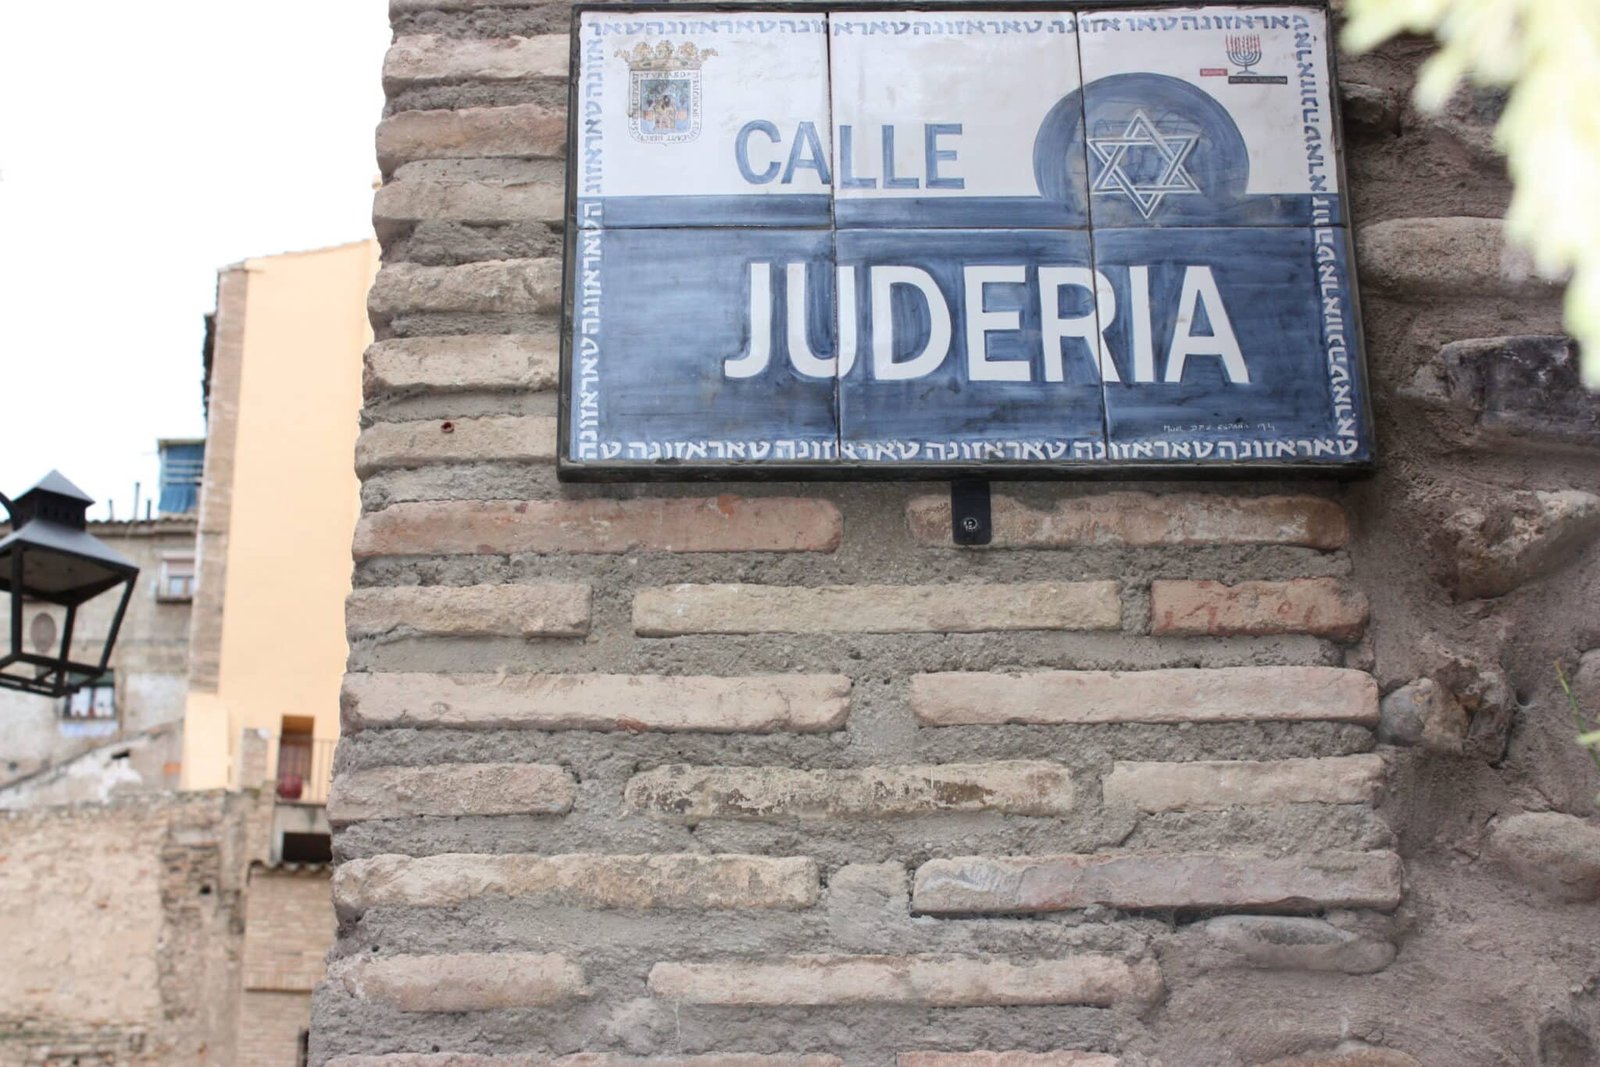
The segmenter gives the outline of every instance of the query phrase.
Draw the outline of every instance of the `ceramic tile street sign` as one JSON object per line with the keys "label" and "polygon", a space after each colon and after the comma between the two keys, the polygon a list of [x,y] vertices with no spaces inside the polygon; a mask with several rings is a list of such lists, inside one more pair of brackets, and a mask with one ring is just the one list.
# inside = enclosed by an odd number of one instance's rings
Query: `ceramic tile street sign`
{"label": "ceramic tile street sign", "polygon": [[1142,474],[1202,471],[1363,470],[1373,457],[1337,141],[1325,9],[1280,6],[887,10],[795,5],[743,9],[609,5],[580,9],[575,28],[561,463],[563,478]]}

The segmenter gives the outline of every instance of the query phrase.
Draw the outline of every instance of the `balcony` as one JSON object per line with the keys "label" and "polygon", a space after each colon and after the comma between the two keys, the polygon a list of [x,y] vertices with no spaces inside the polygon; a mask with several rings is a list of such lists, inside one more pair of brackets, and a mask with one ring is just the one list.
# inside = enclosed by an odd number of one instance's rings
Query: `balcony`
{"label": "balcony", "polygon": [[270,737],[268,748],[269,779],[279,803],[320,806],[326,804],[336,739],[315,739],[308,735],[283,734]]}

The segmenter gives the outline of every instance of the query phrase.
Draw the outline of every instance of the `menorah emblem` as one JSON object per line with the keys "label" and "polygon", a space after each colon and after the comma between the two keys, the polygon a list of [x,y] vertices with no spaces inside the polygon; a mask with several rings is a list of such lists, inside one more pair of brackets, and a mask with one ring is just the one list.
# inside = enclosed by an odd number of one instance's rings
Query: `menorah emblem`
{"label": "menorah emblem", "polygon": [[1248,35],[1229,35],[1226,39],[1226,50],[1229,60],[1241,68],[1240,74],[1252,74],[1251,66],[1262,61],[1263,55],[1260,36],[1256,34]]}

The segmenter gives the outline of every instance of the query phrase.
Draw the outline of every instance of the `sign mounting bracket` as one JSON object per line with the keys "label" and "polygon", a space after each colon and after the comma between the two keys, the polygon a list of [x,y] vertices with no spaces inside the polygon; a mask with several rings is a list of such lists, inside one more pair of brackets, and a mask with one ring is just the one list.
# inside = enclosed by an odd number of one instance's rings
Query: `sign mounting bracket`
{"label": "sign mounting bracket", "polygon": [[966,546],[978,546],[990,544],[992,536],[990,481],[978,479],[959,479],[951,482],[951,507],[952,537],[955,544]]}

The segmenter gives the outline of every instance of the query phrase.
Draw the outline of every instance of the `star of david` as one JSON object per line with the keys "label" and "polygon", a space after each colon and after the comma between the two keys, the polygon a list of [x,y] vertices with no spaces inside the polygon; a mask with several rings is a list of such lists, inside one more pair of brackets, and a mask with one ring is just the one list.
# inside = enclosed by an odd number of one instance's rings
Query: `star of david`
{"label": "star of david", "polygon": [[[1198,142],[1199,136],[1173,136],[1162,133],[1142,110],[1135,112],[1125,131],[1119,136],[1089,137],[1088,144],[1103,165],[1091,185],[1091,192],[1097,194],[1124,194],[1131,200],[1145,219],[1150,218],[1167,195],[1199,194],[1201,191],[1183,164]],[[1160,166],[1159,175],[1152,181],[1135,181],[1125,168],[1128,151],[1135,148],[1154,150]]]}

